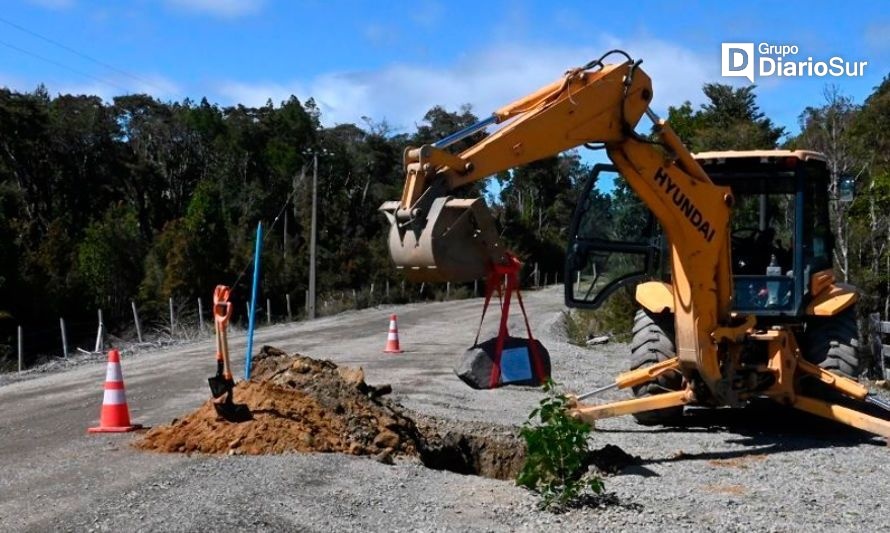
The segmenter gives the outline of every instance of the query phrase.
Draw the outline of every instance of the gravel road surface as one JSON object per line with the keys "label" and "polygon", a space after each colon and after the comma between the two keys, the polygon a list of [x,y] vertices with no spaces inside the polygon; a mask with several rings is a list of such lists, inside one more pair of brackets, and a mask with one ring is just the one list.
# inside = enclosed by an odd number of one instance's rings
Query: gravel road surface
{"label": "gravel road surface", "polygon": [[[105,367],[99,362],[0,386],[0,531],[94,530],[105,531],[481,531],[561,529],[600,531],[877,531],[887,529],[884,505],[890,501],[890,450],[882,440],[765,405],[740,411],[693,410],[681,428],[644,427],[628,417],[601,422],[591,446],[617,445],[643,462],[605,480],[617,503],[600,508],[581,508],[557,515],[536,510],[534,496],[512,483],[431,470],[410,461],[388,466],[366,458],[332,454],[208,457],[143,453],[130,447],[135,435],[87,435],[85,430],[98,421]],[[509,387],[494,391],[475,391],[462,384],[450,371],[457,357],[473,340],[481,306],[480,299],[370,309],[258,330],[256,343],[364,368],[369,384],[392,384],[394,398],[413,411],[456,419],[520,425],[542,394],[538,390]],[[122,359],[128,399],[134,421],[150,426],[165,423],[196,408],[208,395],[206,379],[214,370],[212,340]],[[551,351],[554,379],[579,392],[607,383],[627,365],[628,347],[620,343],[585,349],[566,344],[560,325],[562,289],[555,287],[525,294],[534,332]],[[389,313],[398,312],[403,355],[383,355]],[[244,338],[231,338],[237,368],[243,368]],[[614,392],[603,399],[624,399],[628,393]],[[514,319],[510,330],[521,334],[520,322]],[[485,329],[493,334],[493,319]]]}

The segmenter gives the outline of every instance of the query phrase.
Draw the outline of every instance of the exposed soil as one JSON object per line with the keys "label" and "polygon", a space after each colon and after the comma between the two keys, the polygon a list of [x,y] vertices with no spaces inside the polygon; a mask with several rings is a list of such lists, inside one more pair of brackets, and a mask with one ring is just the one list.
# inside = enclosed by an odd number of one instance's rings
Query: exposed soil
{"label": "exposed soil", "polygon": [[426,417],[417,417],[416,421],[422,439],[418,447],[420,460],[429,468],[504,480],[516,478],[524,463],[525,455],[525,446],[515,429],[491,424],[462,422]]}
{"label": "exposed soil", "polygon": [[747,454],[742,456],[722,459],[713,459],[708,461],[708,464],[720,467],[746,469],[753,463],[762,461],[766,459],[766,455],[760,454]]}
{"label": "exposed soil", "polygon": [[339,452],[357,455],[375,455],[383,452],[397,454],[416,455],[417,430],[412,420],[402,415],[400,410],[388,400],[378,397],[387,390],[366,385],[361,369],[340,368],[328,361],[320,361],[298,355],[290,356],[272,347],[263,347],[252,370],[252,380],[235,385],[234,403],[247,405],[252,419],[241,422],[230,422],[220,417],[209,400],[196,411],[167,425],[151,429],[136,446],[143,449],[170,452],[221,454],[260,454],[294,452]]}
{"label": "exposed soil", "polygon": [[[515,479],[524,462],[525,447],[515,428],[480,422],[461,422],[412,413],[384,396],[392,390],[388,385],[376,387],[365,383],[362,368],[340,367],[329,361],[314,359],[297,354],[289,355],[273,347],[264,346],[255,360],[251,380],[235,385],[234,402],[246,405],[250,413],[249,420],[233,422],[220,417],[209,400],[196,411],[167,425],[153,428],[135,446],[141,449],[172,453],[241,454],[258,455],[291,452],[337,452],[355,455],[369,455],[384,463],[391,463],[394,456],[416,457],[429,468],[505,480]],[[617,473],[627,465],[638,463],[639,459],[628,455],[615,445],[590,452],[587,463],[608,474]]]}
{"label": "exposed soil", "polygon": [[719,485],[714,484],[710,485],[706,485],[705,490],[711,493],[735,496],[740,496],[745,495],[747,491],[743,486],[730,484],[731,485]]}
{"label": "exposed soil", "polygon": [[401,406],[383,396],[392,390],[389,386],[374,387],[365,383],[363,371],[295,354],[291,356],[275,348],[264,346],[253,363],[252,380],[235,385],[234,402],[246,405],[250,412],[250,420],[234,423],[220,417],[209,400],[196,411],[167,425],[153,428],[135,446],[142,449],[172,453],[241,454],[259,455],[292,452],[337,452],[358,455],[370,455],[383,462],[390,462],[393,456],[417,457],[428,467],[500,479],[514,479],[524,461],[524,447],[514,429],[490,424],[459,422],[410,414]]}

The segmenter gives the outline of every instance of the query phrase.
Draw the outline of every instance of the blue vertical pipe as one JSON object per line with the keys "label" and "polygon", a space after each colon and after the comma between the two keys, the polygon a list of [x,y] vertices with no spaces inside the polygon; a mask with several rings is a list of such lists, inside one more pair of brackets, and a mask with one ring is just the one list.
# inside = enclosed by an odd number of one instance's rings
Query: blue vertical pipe
{"label": "blue vertical pipe", "polygon": [[254,263],[254,268],[252,285],[251,302],[249,316],[248,333],[245,364],[245,379],[249,380],[250,376],[253,342],[253,337],[255,324],[256,304],[260,267],[262,236],[262,223],[259,222],[257,228]]}

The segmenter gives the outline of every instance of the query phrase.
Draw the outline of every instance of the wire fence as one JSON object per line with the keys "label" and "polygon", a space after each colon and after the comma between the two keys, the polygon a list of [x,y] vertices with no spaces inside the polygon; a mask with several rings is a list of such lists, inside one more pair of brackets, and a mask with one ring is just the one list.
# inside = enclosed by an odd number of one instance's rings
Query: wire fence
{"label": "wire fence", "polygon": [[[215,334],[211,300],[203,298],[189,300],[169,298],[165,314],[154,312],[150,320],[146,320],[135,300],[131,300],[132,318],[118,322],[114,331],[109,331],[100,308],[94,320],[79,319],[70,321],[60,316],[57,327],[18,325],[13,342],[5,354],[0,354],[0,372],[21,371],[61,358],[66,360],[72,355],[84,354],[93,355],[101,353],[112,346],[130,351],[138,351],[204,339]],[[484,281],[478,281],[458,284],[446,283],[372,283],[363,288],[327,291],[318,295],[316,303],[316,317],[328,316],[351,310],[424,301],[446,301],[480,297],[484,291]],[[268,294],[257,299],[255,320],[258,327],[307,320],[309,295],[305,293]],[[529,265],[523,284],[525,288],[539,288],[559,282],[559,273],[541,273],[535,265]],[[249,301],[232,298],[234,308],[230,323],[235,332],[246,329],[249,313]]]}

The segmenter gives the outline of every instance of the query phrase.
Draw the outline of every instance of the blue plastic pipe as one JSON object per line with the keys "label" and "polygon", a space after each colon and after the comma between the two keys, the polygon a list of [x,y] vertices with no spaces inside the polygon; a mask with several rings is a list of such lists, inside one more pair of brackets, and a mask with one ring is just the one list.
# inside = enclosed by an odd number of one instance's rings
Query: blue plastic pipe
{"label": "blue plastic pipe", "polygon": [[251,363],[253,344],[253,338],[255,323],[256,303],[260,270],[262,237],[262,223],[260,222],[257,227],[252,287],[250,311],[249,316],[248,333],[245,364],[245,379],[250,380]]}

